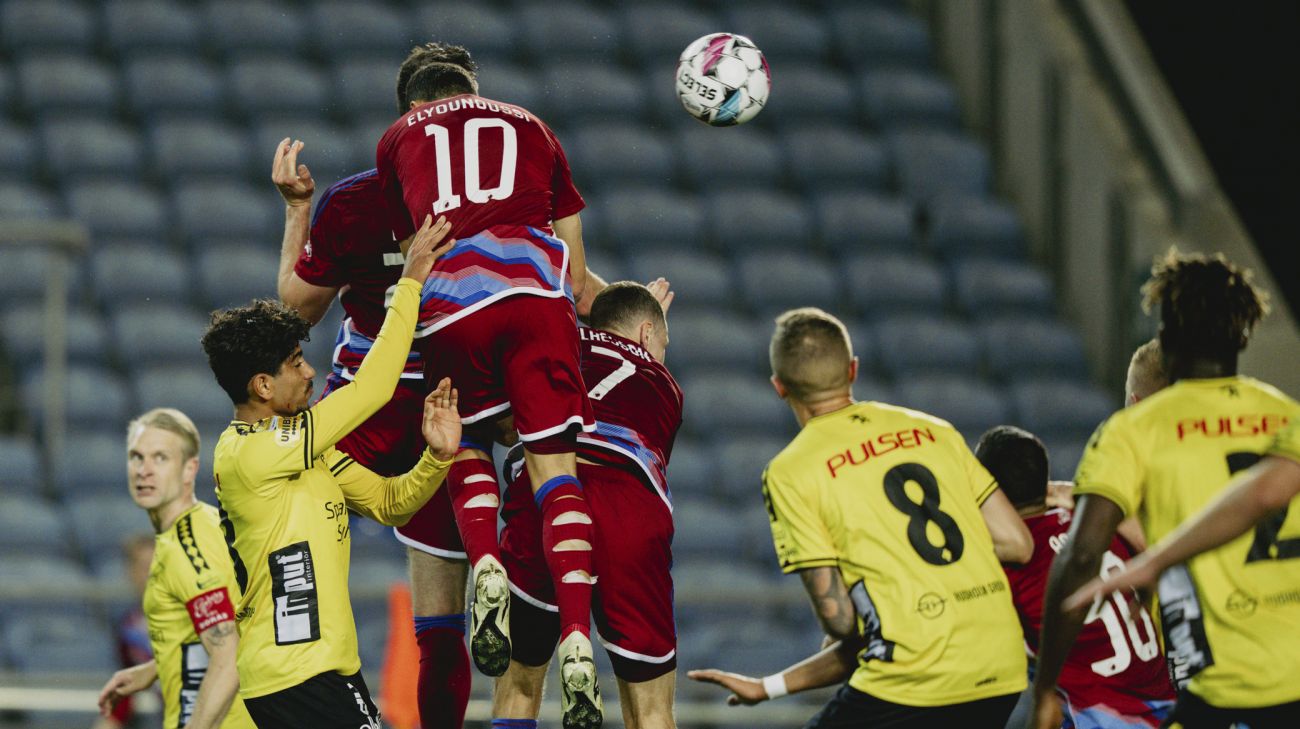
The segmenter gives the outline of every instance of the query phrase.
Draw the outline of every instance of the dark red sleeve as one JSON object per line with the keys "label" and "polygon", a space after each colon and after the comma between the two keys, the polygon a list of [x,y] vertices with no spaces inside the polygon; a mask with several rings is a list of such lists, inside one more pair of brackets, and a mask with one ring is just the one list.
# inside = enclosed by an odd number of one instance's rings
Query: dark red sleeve
{"label": "dark red sleeve", "polygon": [[389,229],[396,240],[403,240],[414,234],[415,228],[406,206],[401,183],[397,176],[395,161],[395,131],[391,127],[379,141],[376,152],[376,168]]}
{"label": "dark red sleeve", "polygon": [[346,241],[341,213],[329,204],[332,199],[331,190],[327,190],[318,203],[313,215],[308,242],[294,266],[295,273],[306,282],[317,286],[337,288],[347,283],[347,268],[343,263]]}
{"label": "dark red sleeve", "polygon": [[585,208],[585,201],[577,189],[572,180],[570,167],[562,147],[552,131],[544,125],[543,127],[555,153],[554,170],[551,184],[553,197],[552,202],[552,220],[558,220],[573,215]]}

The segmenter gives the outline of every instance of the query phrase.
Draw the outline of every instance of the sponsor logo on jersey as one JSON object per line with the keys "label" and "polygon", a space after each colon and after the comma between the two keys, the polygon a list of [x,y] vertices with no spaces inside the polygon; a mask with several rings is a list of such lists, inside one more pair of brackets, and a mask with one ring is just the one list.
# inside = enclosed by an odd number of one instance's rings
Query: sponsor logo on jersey
{"label": "sponsor logo on jersey", "polygon": [[289,645],[320,640],[319,609],[313,561],[308,541],[301,541],[271,553],[268,557],[272,584],[272,594],[275,612],[274,619],[276,645]]}
{"label": "sponsor logo on jersey", "polygon": [[1244,415],[1189,418],[1179,420],[1176,424],[1178,439],[1181,441],[1188,437],[1199,435],[1207,438],[1228,437],[1252,437],[1262,435],[1275,435],[1290,421],[1286,415],[1278,414],[1242,414]]}
{"label": "sponsor logo on jersey", "polygon": [[288,417],[277,417],[271,421],[271,429],[277,431],[276,443],[283,447],[289,447],[299,443],[302,436],[303,430],[300,426],[301,420],[298,416]]}
{"label": "sponsor logo on jersey", "polygon": [[234,619],[233,605],[226,587],[219,587],[213,590],[200,594],[186,603],[196,634],[200,634],[219,623]]}
{"label": "sponsor logo on jersey", "polygon": [[180,709],[176,729],[183,727],[189,722],[196,704],[200,687],[208,666],[208,655],[200,642],[182,644],[180,653],[181,665],[181,681],[178,698]]}
{"label": "sponsor logo on jersey", "polygon": [[1194,583],[1186,565],[1179,565],[1166,570],[1160,577],[1157,588],[1165,637],[1166,654],[1171,674],[1177,688],[1184,689],[1193,676],[1215,663],[1204,629],[1204,617]]}

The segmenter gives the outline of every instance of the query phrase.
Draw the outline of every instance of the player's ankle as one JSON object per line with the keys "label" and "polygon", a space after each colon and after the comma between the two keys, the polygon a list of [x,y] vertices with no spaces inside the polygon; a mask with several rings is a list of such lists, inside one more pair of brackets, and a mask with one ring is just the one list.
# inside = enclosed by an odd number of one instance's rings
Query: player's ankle
{"label": "player's ankle", "polygon": [[562,642],[570,636],[574,632],[579,632],[590,641],[590,629],[589,625],[578,623],[573,623],[564,627],[561,631],[561,637],[560,642]]}

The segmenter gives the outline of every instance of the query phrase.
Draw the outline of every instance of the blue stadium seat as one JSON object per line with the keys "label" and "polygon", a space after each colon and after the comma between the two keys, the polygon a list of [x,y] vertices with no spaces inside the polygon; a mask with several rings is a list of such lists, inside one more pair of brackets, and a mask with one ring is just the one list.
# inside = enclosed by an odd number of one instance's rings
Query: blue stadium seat
{"label": "blue stadium seat", "polygon": [[136,113],[145,116],[163,114],[210,115],[220,113],[226,97],[225,80],[213,66],[202,60],[188,55],[155,55],[131,60],[125,66],[124,76],[128,102]]}
{"label": "blue stadium seat", "polygon": [[[4,256],[4,265],[0,267],[0,299],[5,300],[10,307],[16,302],[27,303],[41,302],[47,285],[48,272],[58,258],[58,254],[38,247],[20,247],[5,251]],[[79,285],[75,268],[64,262],[65,281],[69,282],[69,290],[75,291]],[[0,205],[0,216],[4,211],[4,207]]]}
{"label": "blue stadium seat", "polygon": [[597,124],[581,127],[570,136],[571,141],[563,140],[574,178],[580,189],[596,189],[619,184],[644,184],[650,186],[671,186],[674,180],[673,150],[663,135],[638,125],[623,123],[619,124]]}
{"label": "blue stadium seat", "polygon": [[243,58],[250,52],[296,53],[303,48],[308,26],[298,15],[299,6],[279,4],[257,0],[226,0],[208,5],[205,21],[208,41],[215,49],[233,59]]}
{"label": "blue stadium seat", "polygon": [[[670,282],[672,290],[676,293],[675,304],[691,307],[726,307],[734,295],[733,271],[731,266],[720,257],[692,250],[688,244],[677,251],[655,251],[631,255],[630,260],[630,274],[634,280],[645,283],[662,276]],[[673,322],[670,316],[670,333]]]}
{"label": "blue stadium seat", "polygon": [[1074,329],[1055,320],[1035,316],[1031,309],[1023,313],[989,321],[978,327],[991,373],[1001,378],[1012,381],[1047,376],[1087,380],[1087,361],[1082,339]]}
{"label": "blue stadium seat", "polygon": [[872,376],[864,376],[860,374],[858,378],[853,385],[853,393],[855,398],[860,401],[873,401],[893,404],[898,401],[898,396],[893,387]]}
{"label": "blue stadium seat", "polygon": [[[127,390],[121,379],[104,368],[75,364],[68,367],[64,389],[67,420],[79,426],[108,425],[121,425],[129,415],[129,398]],[[37,369],[29,369],[24,373],[22,398],[28,414],[38,424],[44,412],[44,371]]]}
{"label": "blue stadium seat", "polygon": [[837,309],[840,298],[840,277],[829,263],[803,252],[788,252],[741,254],[738,267],[741,295],[752,311],[775,315],[787,309],[803,306],[814,306],[833,311]]}
{"label": "blue stadium seat", "polygon": [[[33,554],[29,548],[25,548],[21,559],[0,558],[0,585],[48,585],[63,590],[74,591],[92,586],[90,578],[85,569],[70,557]],[[74,612],[88,618],[90,611],[84,601],[64,600],[55,599],[34,604],[14,601],[0,606],[4,614],[3,623],[10,626],[31,615],[52,612]],[[61,519],[59,529],[65,528]]]}
{"label": "blue stadium seat", "polygon": [[253,148],[243,129],[221,121],[201,120],[162,121],[153,127],[150,140],[154,158],[153,165],[155,175],[161,180],[190,179],[242,176],[249,172],[250,163],[254,161],[261,163],[252,166],[265,178],[269,169],[274,147],[265,150]]}
{"label": "blue stadium seat", "polygon": [[85,424],[72,422],[73,429],[66,434],[62,455],[50,465],[50,479],[56,490],[65,495],[100,495],[111,494],[120,498],[125,497],[127,487],[126,466],[125,423],[133,414],[125,414],[123,419],[103,425],[101,429],[87,430]]}
{"label": "blue stadium seat", "polygon": [[202,44],[202,29],[199,18],[194,9],[186,4],[169,0],[115,0],[105,5],[105,27],[108,46],[120,53],[132,53],[157,50],[184,51],[200,48]]}
{"label": "blue stadium seat", "polygon": [[97,297],[105,306],[112,307],[149,300],[164,302],[184,301],[192,289],[189,267],[182,257],[166,249],[148,245],[125,244],[106,246],[97,250],[90,261],[93,285]]}
{"label": "blue stadium seat", "polygon": [[960,125],[960,111],[956,94],[950,83],[937,73],[914,69],[882,69],[865,74],[862,81],[862,104],[865,117],[878,128],[925,127],[955,128]]}
{"label": "blue stadium seat", "polygon": [[876,319],[894,314],[911,312],[937,316],[942,314],[945,303],[947,283],[940,268],[929,260],[920,256],[890,253],[858,254],[847,258],[845,267],[847,295],[857,310],[867,317]]}
{"label": "blue stadium seat", "polygon": [[6,170],[6,178],[10,181],[19,181],[33,178],[37,170],[38,147],[34,136],[29,129],[14,124],[0,118],[0,169]]}
{"label": "blue stadium seat", "polygon": [[[626,280],[629,276],[622,256],[607,249],[586,246],[588,268],[608,281]],[[584,210],[583,220],[584,234],[587,229],[587,216]]]}
{"label": "blue stadium seat", "polygon": [[734,510],[723,502],[704,499],[692,499],[680,498],[675,500],[673,514],[675,531],[672,545],[675,560],[689,561],[695,558],[712,558],[716,560],[718,555],[731,553],[737,545],[747,538],[739,521],[734,518]]}
{"label": "blue stadium seat", "polygon": [[6,624],[4,632],[5,642],[18,670],[34,673],[110,672],[118,666],[110,632],[102,624],[88,623],[83,615],[64,615],[54,612],[24,616]]}
{"label": "blue stadium seat", "polygon": [[873,3],[851,3],[832,12],[829,21],[838,55],[844,61],[864,69],[894,66],[927,67],[931,61],[931,47],[929,34],[923,22],[905,10],[896,10]]}
{"label": "blue stadium seat", "polygon": [[730,368],[740,372],[762,373],[768,368],[767,348],[769,335],[766,324],[761,324],[727,313],[716,311],[693,312],[689,310],[680,312],[673,310],[670,324],[672,367],[679,376],[684,377],[693,369],[704,367],[717,369]]}
{"label": "blue stadium seat", "polygon": [[914,215],[911,207],[903,200],[865,192],[827,192],[816,196],[814,204],[817,220],[817,231],[824,248],[845,253],[860,250],[915,252],[917,243],[914,232]]}
{"label": "blue stadium seat", "polygon": [[254,188],[250,185],[212,182],[198,182],[182,185],[175,196],[176,223],[181,234],[191,241],[216,237],[232,237],[269,242],[281,239],[282,231],[282,204],[277,195],[269,194],[271,190]]}
{"label": "blue stadium seat", "polygon": [[353,563],[349,572],[349,589],[353,591],[368,591],[373,592],[386,591],[394,582],[407,582],[407,571],[401,561],[390,559],[363,559]]}
{"label": "blue stadium seat", "polygon": [[678,57],[688,44],[698,38],[716,31],[721,27],[718,18],[701,10],[682,3],[660,3],[656,4],[636,4],[626,9],[622,19],[622,35],[625,43],[638,61],[647,69],[664,69],[675,63]]}
{"label": "blue stadium seat", "polygon": [[70,498],[68,508],[74,533],[78,542],[88,554],[98,554],[116,550],[126,536],[150,529],[149,516],[128,497],[126,485],[126,445],[123,437],[121,456],[121,473],[124,486],[122,495],[87,496],[79,498]]}
{"label": "blue stadium seat", "polygon": [[11,53],[42,52],[54,50],[90,50],[94,44],[96,35],[95,19],[85,4],[66,0],[9,0],[0,5],[0,43]]}
{"label": "blue stadium seat", "polygon": [[117,79],[110,67],[89,57],[73,56],[41,56],[20,61],[18,65],[18,78],[26,110],[35,114],[54,112],[75,112],[81,114],[112,114],[117,110],[120,92]]}
{"label": "blue stadium seat", "polygon": [[320,115],[330,105],[329,88],[323,73],[314,66],[296,58],[276,57],[245,60],[241,55],[241,60],[236,60],[229,66],[229,87],[233,103],[248,115],[287,114]]}
{"label": "blue stadium seat", "polygon": [[0,492],[17,495],[25,499],[43,490],[45,486],[45,473],[41,458],[34,441],[30,437],[19,435],[0,435]]}
{"label": "blue stadium seat", "polygon": [[129,361],[135,366],[146,366],[165,363],[201,361],[203,353],[199,342],[208,322],[205,318],[182,304],[164,301],[120,307],[111,317],[114,340],[124,361]]}
{"label": "blue stadium seat", "polygon": [[1010,422],[1011,412],[1009,401],[999,390],[977,379],[953,376],[902,379],[896,389],[896,404],[930,414],[948,421],[968,440],[977,439],[984,431],[993,426]]}
{"label": "blue stadium seat", "polygon": [[506,63],[490,63],[479,70],[480,96],[521,107],[535,114],[544,114],[545,104],[543,86],[536,73],[522,67]]}
{"label": "blue stadium seat", "polygon": [[392,57],[382,55],[372,58],[347,58],[334,65],[330,100],[346,115],[353,118],[389,115],[388,120],[392,121],[395,110],[395,92],[396,66]]}
{"label": "blue stadium seat", "polygon": [[147,239],[159,239],[171,233],[163,200],[151,189],[136,183],[74,183],[66,189],[69,209],[74,218],[88,227],[94,237],[135,237]]}
{"label": "blue stadium seat", "polygon": [[899,131],[889,136],[888,142],[900,191],[906,197],[922,202],[949,195],[983,196],[987,194],[991,183],[992,167],[987,151],[976,142],[961,135],[932,130]]}
{"label": "blue stadium seat", "polygon": [[884,146],[846,125],[805,125],[789,129],[779,138],[786,151],[786,167],[800,188],[814,192],[843,190],[884,189],[891,178]]}
{"label": "blue stadium seat", "polygon": [[304,357],[319,373],[328,373],[331,369],[333,353],[337,337],[344,315],[341,305],[336,304],[329,307],[326,313],[320,322],[312,328],[309,341],[303,343]]}
{"label": "blue stadium seat", "polygon": [[0,550],[12,554],[22,551],[32,555],[66,555],[71,554],[61,515],[55,507],[39,498],[15,496],[12,491],[6,490],[6,495],[0,497]]}
{"label": "blue stadium seat", "polygon": [[734,6],[726,13],[729,29],[748,37],[762,50],[767,58],[777,62],[792,59],[803,61],[816,61],[826,58],[831,47],[828,31],[818,14],[784,4],[773,3],[746,3]]}
{"label": "blue stadium seat", "polygon": [[1045,440],[1085,439],[1099,424],[1114,412],[1118,404],[1114,399],[1091,384],[1070,380],[1041,380],[1012,385],[1010,389],[1019,424]]}
{"label": "blue stadium seat", "polygon": [[363,146],[357,145],[350,131],[322,120],[308,116],[265,120],[255,125],[252,137],[255,157],[264,158],[267,168],[280,141],[287,137],[304,141],[305,146],[299,157],[300,163],[306,164],[311,171],[317,190],[322,192],[334,182],[357,172],[375,166],[375,143]]}
{"label": "blue stadium seat", "polygon": [[1045,443],[1048,452],[1050,475],[1053,480],[1073,481],[1077,468],[1087,444],[1087,440],[1079,439],[1067,439],[1065,440],[1055,440]]}
{"label": "blue stadium seat", "polygon": [[[36,300],[6,308],[2,320],[4,324],[3,339],[11,362],[27,367],[38,367],[42,364],[46,339],[53,337],[46,326],[43,301]],[[108,347],[108,335],[102,317],[93,310],[79,307],[68,309],[66,323],[66,352],[71,362],[102,366],[107,363]]]}
{"label": "blue stadium seat", "polygon": [[275,298],[278,258],[275,252],[265,247],[243,246],[214,246],[204,249],[199,255],[199,283],[203,298],[208,307],[217,308],[244,305],[254,298]]}
{"label": "blue stadium seat", "polygon": [[674,499],[683,498],[689,499],[702,498],[716,488],[716,464],[713,452],[705,443],[685,436],[679,436],[672,450],[667,471],[668,483]]}
{"label": "blue stadium seat", "polygon": [[739,128],[720,130],[697,124],[678,131],[676,146],[686,179],[697,191],[704,192],[733,188],[765,188],[769,190],[782,184],[783,167],[780,149],[771,135],[756,128]]}
{"label": "blue stadium seat", "polygon": [[603,9],[587,3],[559,0],[543,4],[528,4],[516,12],[515,21],[520,29],[520,40],[524,48],[538,61],[547,61],[557,58],[616,58],[621,46],[617,23]]}
{"label": "blue stadium seat", "polygon": [[662,189],[640,188],[609,193],[597,199],[591,206],[603,212],[605,234],[612,244],[625,251],[636,252],[647,249],[672,250],[688,247],[697,248],[703,244],[705,237],[705,220],[702,206],[694,197]]}
{"label": "blue stadium seat", "polygon": [[[415,27],[425,29],[425,33],[434,40],[463,45],[472,51],[477,62],[483,63],[489,59],[505,59],[517,55],[519,44],[516,29],[522,27],[512,15],[484,3],[467,0],[452,0],[445,2],[419,4],[416,13]],[[490,64],[483,70],[484,82],[489,75],[488,70],[496,64]]]}
{"label": "blue stadium seat", "polygon": [[852,125],[857,115],[857,95],[847,75],[829,67],[804,64],[792,64],[780,68],[778,77],[780,85],[770,97],[759,118],[767,122],[800,124],[812,121],[822,121]]}
{"label": "blue stadium seat", "polygon": [[[797,423],[789,409],[768,384],[763,392],[755,391],[754,396],[774,405],[773,410],[779,409],[782,418],[779,425],[775,423],[770,430],[745,437],[728,437],[719,441],[715,447],[716,466],[718,473],[717,487],[730,504],[761,504],[761,475],[768,462],[786,446],[797,429]],[[766,540],[770,549],[770,535],[765,531],[757,533],[747,529],[750,545],[762,544]]]}
{"label": "blue stadium seat", "polygon": [[975,197],[960,196],[936,199],[930,206],[932,218],[929,234],[929,243],[937,251],[949,257],[959,257],[973,255],[1014,258],[1023,257],[1026,250],[1025,236],[1017,214],[1007,204]]}
{"label": "blue stadium seat", "polygon": [[915,316],[906,316],[881,321],[876,330],[880,361],[884,370],[894,377],[912,377],[922,374],[964,373],[976,376],[980,362],[980,350],[977,338],[961,323],[950,319]]}
{"label": "blue stadium seat", "polygon": [[718,433],[755,433],[759,434],[780,433],[786,430],[792,421],[787,407],[777,396],[768,383],[757,377],[737,377],[735,371],[724,370],[711,373],[691,373],[683,378],[682,384],[685,400],[691,403],[691,417],[684,423],[696,436],[705,437]]}
{"label": "blue stadium seat", "polygon": [[15,84],[10,68],[7,66],[0,66],[0,108],[10,109],[16,106],[15,97],[16,99]]}
{"label": "blue stadium seat", "polygon": [[1032,312],[1040,314],[1052,311],[1055,297],[1051,280],[1043,270],[1026,262],[977,259],[958,261],[953,268],[954,289],[959,307],[973,316]]}
{"label": "blue stadium seat", "polygon": [[757,189],[749,192],[734,191],[717,193],[709,197],[709,216],[712,227],[711,239],[724,250],[746,251],[766,248],[803,249],[813,244],[816,237],[807,208],[800,199],[790,195]]}
{"label": "blue stadium seat", "polygon": [[62,180],[119,179],[126,180],[138,178],[144,167],[143,149],[138,135],[134,130],[123,125],[90,119],[52,121],[43,125],[42,134],[47,170],[52,178]]}
{"label": "blue stadium seat", "polygon": [[172,407],[180,410],[196,422],[219,423],[229,421],[232,406],[229,398],[216,382],[210,370],[202,363],[203,355],[191,356],[192,364],[178,364],[166,366],[145,367],[133,372],[132,385],[138,408],[143,411],[157,407]]}
{"label": "blue stadium seat", "polygon": [[598,121],[622,122],[640,120],[645,116],[647,99],[639,77],[610,65],[576,62],[550,64],[542,74],[543,91],[545,95],[544,116],[548,123],[558,127],[571,123]]}
{"label": "blue stadium seat", "polygon": [[878,348],[876,344],[874,331],[868,320],[854,315],[839,316],[849,336],[853,354],[860,359],[860,378],[865,377],[867,381],[873,379],[876,375],[876,352]]}
{"label": "blue stadium seat", "polygon": [[[0,185],[0,217],[15,219],[43,219],[57,217],[63,215],[63,207],[55,196],[41,188],[19,182],[3,181]],[[14,255],[16,251],[8,251],[6,257]]]}
{"label": "blue stadium seat", "polygon": [[356,52],[379,52],[394,53],[404,51],[412,45],[417,35],[422,41],[426,32],[412,26],[410,17],[396,7],[375,3],[359,4],[331,0],[309,4],[307,33],[319,55],[329,58]]}

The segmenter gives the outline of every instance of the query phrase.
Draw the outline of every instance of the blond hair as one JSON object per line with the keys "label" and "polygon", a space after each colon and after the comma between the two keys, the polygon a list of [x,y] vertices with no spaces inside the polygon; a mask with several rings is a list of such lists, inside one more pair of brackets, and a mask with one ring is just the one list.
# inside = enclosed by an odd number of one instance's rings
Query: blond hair
{"label": "blond hair", "polygon": [[770,343],[769,354],[773,374],[785,387],[790,396],[802,402],[812,402],[851,388],[849,365],[852,359],[851,342],[847,331],[842,322],[832,315],[816,307],[806,307],[788,311],[777,317],[775,330]]}
{"label": "blond hair", "polygon": [[1136,348],[1129,365],[1126,378],[1127,397],[1132,398],[1143,399],[1169,385],[1169,377],[1164,364],[1162,351],[1157,337]]}
{"label": "blond hair", "polygon": [[173,408],[155,408],[130,421],[127,429],[128,445],[140,430],[147,427],[157,428],[177,435],[182,440],[182,454],[185,461],[198,457],[200,448],[200,435],[192,420],[182,412]]}

